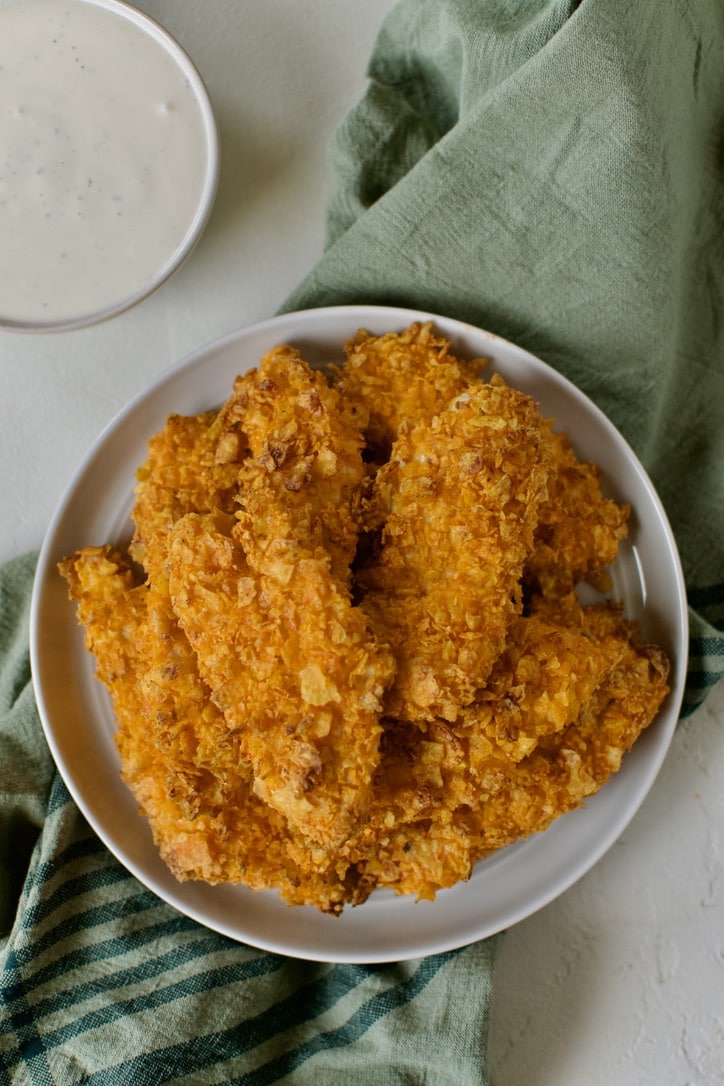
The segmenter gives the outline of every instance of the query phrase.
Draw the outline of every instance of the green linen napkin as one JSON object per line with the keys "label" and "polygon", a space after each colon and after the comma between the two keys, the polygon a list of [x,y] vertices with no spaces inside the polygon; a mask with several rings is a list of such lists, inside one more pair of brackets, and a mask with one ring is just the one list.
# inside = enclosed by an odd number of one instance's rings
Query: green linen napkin
{"label": "green linen napkin", "polygon": [[[692,708],[724,670],[724,426],[722,152],[724,9],[708,0],[582,0],[401,0],[382,28],[370,65],[370,89],[340,129],[331,150],[337,185],[330,208],[327,252],[284,308],[353,302],[403,304],[466,319],[526,346],[574,380],[618,425],[648,468],[666,505],[682,552],[690,595],[692,631],[687,707]],[[87,827],[52,766],[39,726],[29,678],[27,613],[34,558],[26,555],[0,569],[0,998],[0,1084],[294,1083],[483,1086],[487,1083],[487,1025],[496,939],[451,953],[382,967],[337,966],[291,961],[234,943],[173,912],[120,867]]]}

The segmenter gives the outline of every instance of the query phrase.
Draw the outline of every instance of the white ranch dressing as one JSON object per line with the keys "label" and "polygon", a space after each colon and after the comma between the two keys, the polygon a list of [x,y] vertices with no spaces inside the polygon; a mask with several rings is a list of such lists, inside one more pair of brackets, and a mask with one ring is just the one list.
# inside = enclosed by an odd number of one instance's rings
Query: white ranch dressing
{"label": "white ranch dressing", "polygon": [[99,5],[89,0],[0,0],[0,326],[69,326],[124,308],[162,281],[190,249],[212,201],[216,166],[215,130],[203,86],[186,56],[161,30],[134,10],[113,2]]}

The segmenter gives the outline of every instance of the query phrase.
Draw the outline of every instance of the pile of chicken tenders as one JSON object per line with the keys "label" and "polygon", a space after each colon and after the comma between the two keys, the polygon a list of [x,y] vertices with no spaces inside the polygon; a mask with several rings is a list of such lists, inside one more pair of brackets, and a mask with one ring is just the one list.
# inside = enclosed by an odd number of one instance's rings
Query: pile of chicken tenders
{"label": "pile of chicken tenders", "polygon": [[584,582],[603,593],[610,586],[607,572],[627,531],[628,508],[603,496],[597,466],[582,461],[530,397],[485,372],[485,360],[462,361],[431,324],[415,324],[377,337],[362,330],[340,350],[340,363],[323,371],[312,367],[291,346],[281,345],[236,380],[222,408],[194,417],[173,415],[149,444],[148,460],[138,469],[130,546],[88,546],[60,563],[101,679],[113,697],[122,774],[150,825],[161,856],[176,877],[276,890],[289,905],[307,904],[336,915],[380,887],[424,900],[468,877],[478,859],[540,830],[599,790],[655,715],[667,692],[669,663],[662,649],[642,642],[616,602],[581,605],[578,589]]}

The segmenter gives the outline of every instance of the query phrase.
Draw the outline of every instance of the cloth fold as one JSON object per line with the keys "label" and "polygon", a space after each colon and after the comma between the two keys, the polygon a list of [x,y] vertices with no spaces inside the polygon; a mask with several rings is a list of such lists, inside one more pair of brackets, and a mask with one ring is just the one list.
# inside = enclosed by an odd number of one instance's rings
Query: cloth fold
{"label": "cloth fold", "polygon": [[[691,606],[692,636],[686,706],[691,710],[724,671],[724,320],[724,202],[722,195],[724,9],[705,0],[659,4],[652,0],[401,0],[384,23],[370,62],[368,90],[337,132],[330,153],[335,178],[324,256],[283,309],[356,302],[406,305],[469,320],[533,351],[574,381],[609,415],[638,453],[663,498],[683,556]],[[35,556],[27,555],[0,569],[0,1084],[144,1083],[446,1084],[486,1086],[487,1034],[496,938],[448,954],[382,967],[336,966],[292,961],[232,942],[175,913],[129,875],[93,835],[55,773],[33,702],[28,659],[28,605]]]}

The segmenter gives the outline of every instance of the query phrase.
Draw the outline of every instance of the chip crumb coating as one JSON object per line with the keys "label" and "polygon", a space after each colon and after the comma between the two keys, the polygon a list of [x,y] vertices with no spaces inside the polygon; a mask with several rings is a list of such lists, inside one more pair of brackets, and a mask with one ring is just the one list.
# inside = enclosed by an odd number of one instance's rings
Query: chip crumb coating
{"label": "chip crumb coating", "polygon": [[342,409],[338,392],[329,386],[323,373],[313,370],[292,347],[281,346],[265,354],[258,367],[236,380],[233,401],[226,404],[226,412],[238,411],[252,454],[242,465],[238,477],[239,490],[238,533],[246,552],[260,555],[268,545],[275,546],[280,539],[293,541],[311,553],[324,551],[329,555],[332,575],[347,584],[357,545],[359,509],[367,473],[362,458],[363,438],[355,415]]}
{"label": "chip crumb coating", "polygon": [[547,498],[541,505],[533,552],[527,563],[526,578],[547,596],[564,596],[583,580],[602,591],[610,589],[608,569],[615,559],[620,544],[628,534],[629,505],[606,498],[601,492],[600,470],[594,463],[579,461],[566,434],[550,431],[549,440],[551,463]]}
{"label": "chip crumb coating", "polygon": [[542,737],[556,734],[574,722],[620,654],[622,643],[620,636],[593,638],[583,629],[548,620],[542,615],[531,614],[518,617],[511,627],[505,648],[497,660],[487,683],[477,694],[475,701],[463,709],[458,719],[475,724],[510,761],[518,762],[533,751]]}
{"label": "chip crumb coating", "polygon": [[[382,746],[383,755],[376,781],[374,803],[365,829],[349,850],[363,886],[383,887],[424,900],[433,900],[438,890],[470,877],[475,863],[493,852],[548,828],[557,817],[580,806],[619,769],[624,755],[653,718],[668,691],[668,661],[660,648],[634,643],[635,629],[622,619],[618,609],[605,604],[579,612],[578,619],[590,640],[592,650],[607,658],[607,666],[589,697],[580,704],[576,717],[556,731],[543,728],[529,754],[513,759],[487,726],[488,715],[467,709],[456,722],[432,721],[425,730],[404,722],[388,722]],[[545,720],[548,691],[533,678],[519,692],[524,730],[533,735],[537,722]],[[511,694],[502,687],[492,705],[493,719]]]}
{"label": "chip crumb coating", "polygon": [[411,420],[428,422],[476,380],[486,363],[486,359],[462,360],[453,355],[451,343],[438,335],[431,322],[415,322],[401,332],[375,336],[362,329],[345,344],[346,362],[332,369],[334,380],[344,402],[358,412],[364,423],[365,438],[371,459],[385,459],[402,426]]}
{"label": "chip crumb coating", "polygon": [[566,435],[557,434],[532,400],[494,375],[481,379],[482,361],[462,362],[430,324],[376,337],[362,330],[346,346],[347,361],[326,375],[310,367],[294,347],[282,344],[236,380],[224,405],[195,416],[172,415],[149,443],[147,461],[138,469],[131,547],[88,546],[60,563],[101,682],[112,697],[122,775],[148,821],[160,856],[177,879],[274,889],[290,905],[308,905],[335,916],[380,888],[426,900],[469,876],[479,859],[545,829],[560,815],[585,803],[618,769],[626,752],[655,717],[668,691],[668,660],[610,600],[584,608],[577,593],[583,581],[602,591],[629,521],[629,508],[605,496],[597,465],[579,461]]}
{"label": "chip crumb coating", "polygon": [[387,715],[408,720],[454,719],[459,709],[472,701],[504,647],[511,623],[522,609],[521,577],[532,548],[539,507],[547,492],[548,467],[545,456],[545,422],[533,401],[494,376],[489,383],[472,386],[429,422],[401,429],[389,460],[377,473],[373,491],[382,527],[378,560],[358,573],[362,605],[377,636],[394,646],[398,673],[385,705]]}
{"label": "chip crumb coating", "polygon": [[[164,428],[149,441],[147,460],[138,469],[132,518],[134,522],[134,535],[129,549],[132,558],[146,570],[149,580],[161,582],[167,575],[166,552],[169,532],[176,520],[189,511],[210,512],[218,508],[229,512],[234,508],[237,487],[238,465],[235,460],[219,460],[219,437],[216,412],[205,412],[195,416],[170,415]],[[238,444],[234,451],[238,456]]]}
{"label": "chip crumb coating", "polygon": [[115,737],[122,763],[122,774],[151,827],[155,842],[165,863],[179,881],[200,880],[210,884],[243,882],[257,890],[274,885],[289,904],[312,904],[324,912],[339,913],[344,904],[361,898],[343,867],[341,877],[328,853],[291,834],[282,815],[254,795],[252,768],[241,755],[239,737],[229,729],[198,673],[195,654],[179,628],[168,597],[138,583],[126,558],[112,547],[90,547],[61,562],[61,571],[78,606],[78,618],[84,627],[86,642],[96,659],[98,676],[110,692],[118,725]]}
{"label": "chip crumb coating", "polygon": [[392,656],[370,635],[364,615],[351,604],[348,585],[357,539],[356,510],[365,473],[361,455],[362,437],[350,414],[340,410],[338,393],[292,349],[282,346],[265,354],[258,368],[238,379],[222,414],[239,416],[251,453],[240,467],[237,520],[184,517],[170,534],[173,604],[198,656],[200,668],[232,727],[239,728],[253,766],[256,792],[286,816],[292,826],[324,846],[342,841],[365,812],[378,755],[382,695],[392,676]]}
{"label": "chip crumb coating", "polygon": [[231,729],[238,730],[245,754],[253,764],[255,792],[287,817],[289,823],[316,843],[333,846],[346,838],[364,814],[370,798],[372,776],[378,760],[382,697],[393,667],[388,653],[373,640],[361,611],[351,605],[348,595],[330,574],[328,558],[311,556],[282,541],[270,546],[261,571],[251,567],[235,537],[232,522],[190,513],[173,527],[170,549],[170,584],[174,608],[196,654],[200,670]]}
{"label": "chip crumb coating", "polygon": [[[77,618],[84,631],[85,646],[95,659],[97,677],[111,695],[118,724],[116,740],[120,750],[124,768],[132,777],[152,772],[155,756],[152,746],[146,741],[145,718],[145,704],[142,690],[137,680],[139,673],[138,633],[146,617],[146,589],[138,577],[127,555],[111,544],[86,548],[60,562],[59,571],[67,582],[70,596],[77,604]],[[127,737],[132,736],[138,728],[140,743],[125,746]]]}

